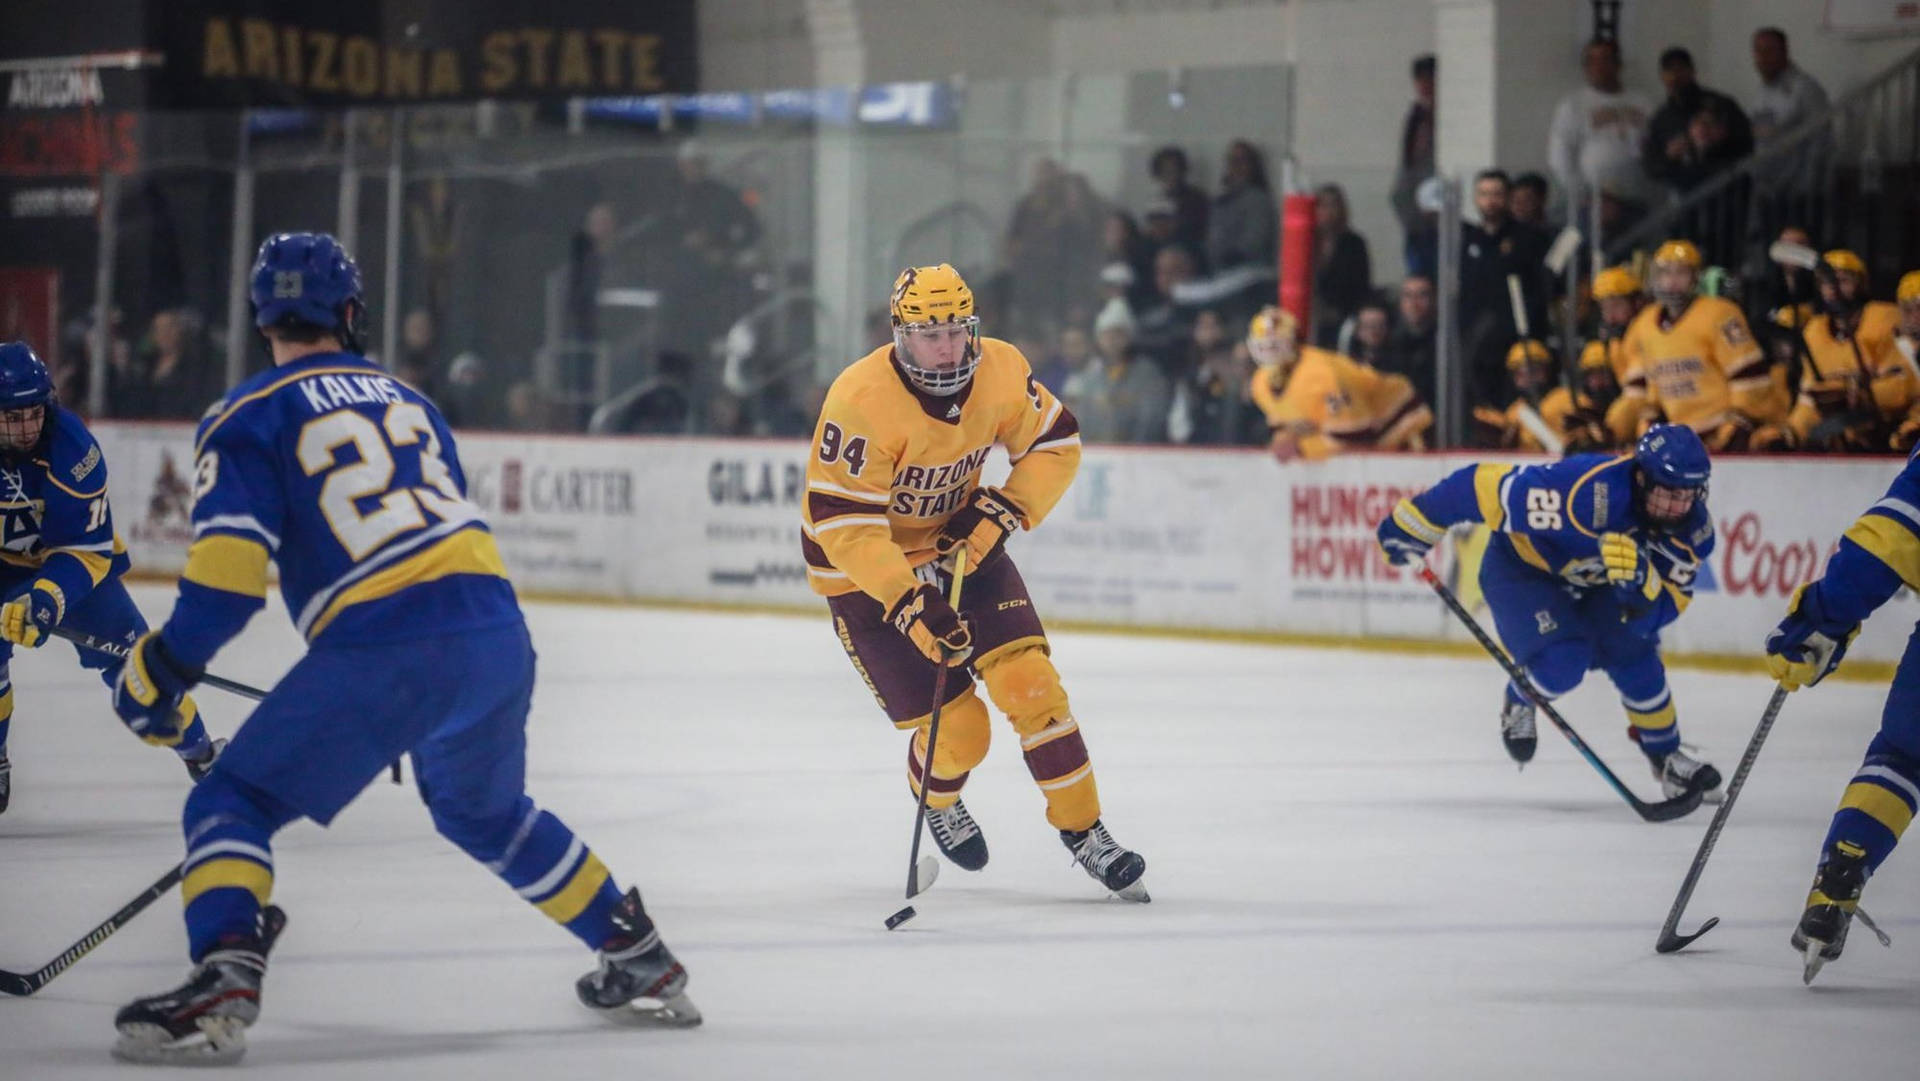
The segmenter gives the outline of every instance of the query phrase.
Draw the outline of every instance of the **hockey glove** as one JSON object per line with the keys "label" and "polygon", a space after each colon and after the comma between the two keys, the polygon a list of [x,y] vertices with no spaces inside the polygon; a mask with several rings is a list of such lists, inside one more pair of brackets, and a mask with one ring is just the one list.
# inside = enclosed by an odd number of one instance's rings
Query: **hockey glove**
{"label": "hockey glove", "polygon": [[0,607],[0,637],[9,642],[30,648],[37,647],[60,621],[64,613],[64,600],[58,587],[44,578],[35,582],[29,590]]}
{"label": "hockey glove", "polygon": [[993,488],[979,488],[973,492],[968,504],[954,514],[943,526],[934,541],[936,551],[943,557],[949,555],[963,543],[967,546],[969,567],[979,569],[1001,551],[1008,536],[1023,526],[1023,512],[1003,491]]}
{"label": "hockey glove", "polygon": [[137,735],[149,744],[170,746],[179,741],[180,702],[202,673],[184,668],[168,651],[158,633],[150,631],[142,635],[133,643],[113,690],[113,706],[122,721]]}
{"label": "hockey glove", "polygon": [[1816,684],[1839,666],[1848,646],[1860,630],[1860,624],[1844,625],[1825,620],[1815,595],[1809,598],[1805,584],[1794,592],[1788,614],[1766,638],[1766,661],[1769,672],[1785,690],[1791,691]]}
{"label": "hockey glove", "polygon": [[933,584],[923,584],[901,596],[886,613],[886,619],[933,663],[957,667],[964,664],[972,649],[971,634],[959,615]]}
{"label": "hockey glove", "polygon": [[1889,437],[1889,449],[1905,454],[1912,450],[1916,442],[1920,440],[1920,418],[1905,420]]}
{"label": "hockey glove", "polygon": [[1402,498],[1395,506],[1393,512],[1379,523],[1376,533],[1383,557],[1387,563],[1398,566],[1419,563],[1446,532],[1433,523],[1417,509],[1409,498]]}
{"label": "hockey glove", "polygon": [[1651,565],[1644,552],[1633,538],[1623,533],[1609,532],[1600,536],[1600,552],[1609,582],[1626,609],[1633,614],[1643,612],[1659,598],[1662,587],[1660,575]]}

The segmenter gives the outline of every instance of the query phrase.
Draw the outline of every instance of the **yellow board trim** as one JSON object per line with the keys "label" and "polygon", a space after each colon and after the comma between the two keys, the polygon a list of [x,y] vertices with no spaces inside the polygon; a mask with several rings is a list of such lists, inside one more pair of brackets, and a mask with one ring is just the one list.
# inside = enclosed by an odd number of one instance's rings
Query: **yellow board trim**
{"label": "yellow board trim", "polygon": [[1920,588],[1920,538],[1900,522],[1884,515],[1870,513],[1861,516],[1845,531],[1844,535],[1897,573],[1908,587]]}
{"label": "yellow board trim", "polygon": [[269,553],[264,545],[254,539],[226,534],[210,534],[194,541],[190,547],[181,579],[209,588],[260,599],[266,596]]}
{"label": "yellow board trim", "polygon": [[508,577],[492,535],[484,530],[470,528],[461,530],[415,554],[377,572],[337,594],[313,623],[307,635],[309,641],[317,637],[345,608],[388,596],[408,587],[455,575],[468,574]]}
{"label": "yellow board trim", "polygon": [[609,879],[610,873],[594,853],[589,850],[581,865],[562,889],[535,905],[539,910],[558,923],[564,925],[576,918],[584,911],[602,885]]}
{"label": "yellow board trim", "polygon": [[201,895],[211,890],[223,888],[242,888],[251,893],[259,904],[265,905],[270,898],[273,876],[271,869],[250,860],[235,858],[215,858],[201,864],[187,874],[182,885],[183,903],[190,904]]}
{"label": "yellow board trim", "polygon": [[1861,811],[1888,828],[1897,840],[1912,820],[1914,813],[1900,796],[1880,785],[1869,782],[1854,782],[1848,786],[1840,804],[1841,810],[1852,809]]}
{"label": "yellow board trim", "polygon": [[1499,491],[1501,482],[1518,467],[1494,464],[1484,464],[1476,467],[1473,481],[1478,507],[1483,521],[1490,529],[1498,531],[1504,526],[1506,512],[1500,502]]}

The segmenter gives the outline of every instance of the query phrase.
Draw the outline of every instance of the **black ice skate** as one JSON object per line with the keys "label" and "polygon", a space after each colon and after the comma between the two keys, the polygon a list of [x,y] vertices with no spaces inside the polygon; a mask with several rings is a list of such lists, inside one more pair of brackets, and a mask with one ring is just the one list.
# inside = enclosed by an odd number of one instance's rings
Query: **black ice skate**
{"label": "black ice skate", "polygon": [[271,904],[261,911],[257,933],[222,940],[198,965],[185,983],[174,990],[136,1000],[119,1010],[114,1021],[120,1035],[112,1051],[115,1057],[129,1062],[164,1065],[228,1065],[238,1062],[246,1050],[245,1031],[259,1016],[261,990],[268,954],[286,922],[284,911]]}
{"label": "black ice skate", "polygon": [[1507,700],[1500,716],[1500,726],[1502,742],[1509,756],[1522,767],[1533,758],[1537,747],[1537,735],[1534,704],[1528,700]]}
{"label": "black ice skate", "polygon": [[10,761],[4,753],[0,753],[0,813],[4,813],[10,803]]}
{"label": "black ice skate", "polygon": [[1088,830],[1078,832],[1060,831],[1061,840],[1088,874],[1116,895],[1126,900],[1145,903],[1151,900],[1142,880],[1147,862],[1137,853],[1124,849],[1110,835],[1102,822],[1097,820]]}
{"label": "black ice skate", "polygon": [[989,853],[983,834],[960,800],[956,800],[952,805],[944,809],[926,808],[925,817],[931,833],[941,853],[957,866],[970,871],[978,871],[988,863]]}
{"label": "black ice skate", "polygon": [[1889,939],[1857,905],[1867,877],[1865,852],[1849,842],[1838,841],[1830,848],[1818,869],[1801,918],[1790,940],[1794,949],[1802,955],[1804,963],[1803,983],[1810,984],[1823,965],[1841,955],[1852,919],[1857,915],[1884,945],[1892,945]]}
{"label": "black ice skate", "polygon": [[226,746],[229,741],[225,738],[210,740],[208,747],[202,754],[181,759],[193,782],[198,783],[209,773],[216,759]]}
{"label": "black ice skate", "polygon": [[660,1027],[691,1027],[701,1024],[702,1015],[684,992],[689,979],[684,968],[664,944],[642,906],[638,888],[630,888],[611,917],[619,934],[599,950],[599,967],[577,979],[576,989],[582,1003],[612,1020],[625,1024]]}
{"label": "black ice skate", "polygon": [[1721,773],[1715,767],[1688,754],[1685,749],[1676,749],[1664,755],[1649,755],[1650,767],[1655,778],[1661,782],[1665,796],[1670,799],[1680,798],[1696,790],[1701,792],[1704,801],[1718,803],[1724,798]]}

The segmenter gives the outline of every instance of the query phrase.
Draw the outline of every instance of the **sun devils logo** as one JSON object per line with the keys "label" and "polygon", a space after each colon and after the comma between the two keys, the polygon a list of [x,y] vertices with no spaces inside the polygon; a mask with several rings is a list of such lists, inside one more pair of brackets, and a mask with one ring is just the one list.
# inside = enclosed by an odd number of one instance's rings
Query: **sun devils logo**
{"label": "sun devils logo", "polygon": [[892,300],[895,307],[899,305],[916,278],[917,269],[910,267],[902,272],[895,284],[893,291]]}

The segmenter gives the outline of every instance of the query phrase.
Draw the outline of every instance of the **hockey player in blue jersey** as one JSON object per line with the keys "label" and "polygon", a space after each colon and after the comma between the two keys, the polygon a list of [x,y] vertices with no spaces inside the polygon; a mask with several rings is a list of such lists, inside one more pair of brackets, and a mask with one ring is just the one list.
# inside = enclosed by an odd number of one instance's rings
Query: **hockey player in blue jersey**
{"label": "hockey player in blue jersey", "polygon": [[358,268],[330,235],[301,233],[269,237],[252,267],[251,300],[276,366],[233,389],[201,422],[196,438],[195,533],[172,614],[160,630],[138,638],[115,693],[115,707],[136,732],[161,733],[209,661],[264,603],[269,561],[278,567],[282,597],[309,650],[255,710],[186,803],[183,897],[193,971],[183,986],[132,1002],[117,1013],[117,1056],[147,1063],[226,1063],[243,1054],[245,1028],[257,1018],[268,954],[285,916],[267,903],[273,882],[272,836],[298,817],[325,825],[391,761],[410,753],[419,791],[439,832],[503,879],[507,886],[598,953],[598,965],[575,984],[581,1002],[620,1020],[687,1026],[700,1019],[684,992],[687,976],[644,912],[637,889],[622,892],[598,857],[557,817],[524,793],[525,731],[536,662],[528,631],[487,524],[471,501],[451,433],[432,403],[359,354],[364,306]]}
{"label": "hockey player in blue jersey", "polygon": [[[47,368],[24,342],[0,343],[0,813],[6,810],[11,796],[11,765],[6,748],[14,704],[9,668],[13,646],[37,647],[46,641],[55,627],[64,627],[127,646],[148,627],[120,581],[130,562],[115,532],[107,495],[107,465],[100,447],[79,417],[59,406]],[[183,697],[164,734],[149,736],[149,742],[173,748],[196,781],[209,769],[219,746],[210,739],[191,698]],[[114,656],[75,646],[82,666],[98,670],[109,689],[119,680],[121,662]]]}
{"label": "hockey player in blue jersey", "polygon": [[[1896,670],[1883,710],[1881,725],[1844,792],[1823,843],[1814,881],[1791,941],[1805,962],[1804,979],[1810,983],[1822,965],[1840,956],[1852,919],[1857,915],[1873,927],[1858,905],[1866,882],[1891,853],[1920,806],[1920,631],[1917,627]],[[1884,497],[1869,507],[1845,532],[1819,579],[1794,593],[1786,616],[1766,639],[1767,664],[1774,677],[1789,692],[1816,683],[1837,668],[1862,622],[1904,585],[1920,590],[1920,457],[1910,456]]]}
{"label": "hockey player in blue jersey", "polygon": [[[1541,694],[1552,700],[1572,691],[1594,667],[1605,671],[1620,694],[1634,738],[1670,799],[1697,789],[1711,799],[1722,782],[1718,770],[1682,749],[1676,713],[1659,650],[1659,632],[1690,604],[1695,574],[1715,543],[1713,525],[1705,503],[1710,461],[1698,436],[1686,426],[1662,425],[1650,429],[1630,455],[1579,454],[1548,465],[1479,464],[1458,470],[1418,496],[1401,499],[1376,532],[1386,558],[1397,565],[1416,562],[1457,523],[1483,523],[1493,532],[1480,569],[1480,584],[1503,644]],[[1516,687],[1508,685],[1500,720],[1503,743],[1516,762],[1527,763],[1536,749],[1535,707]]]}

